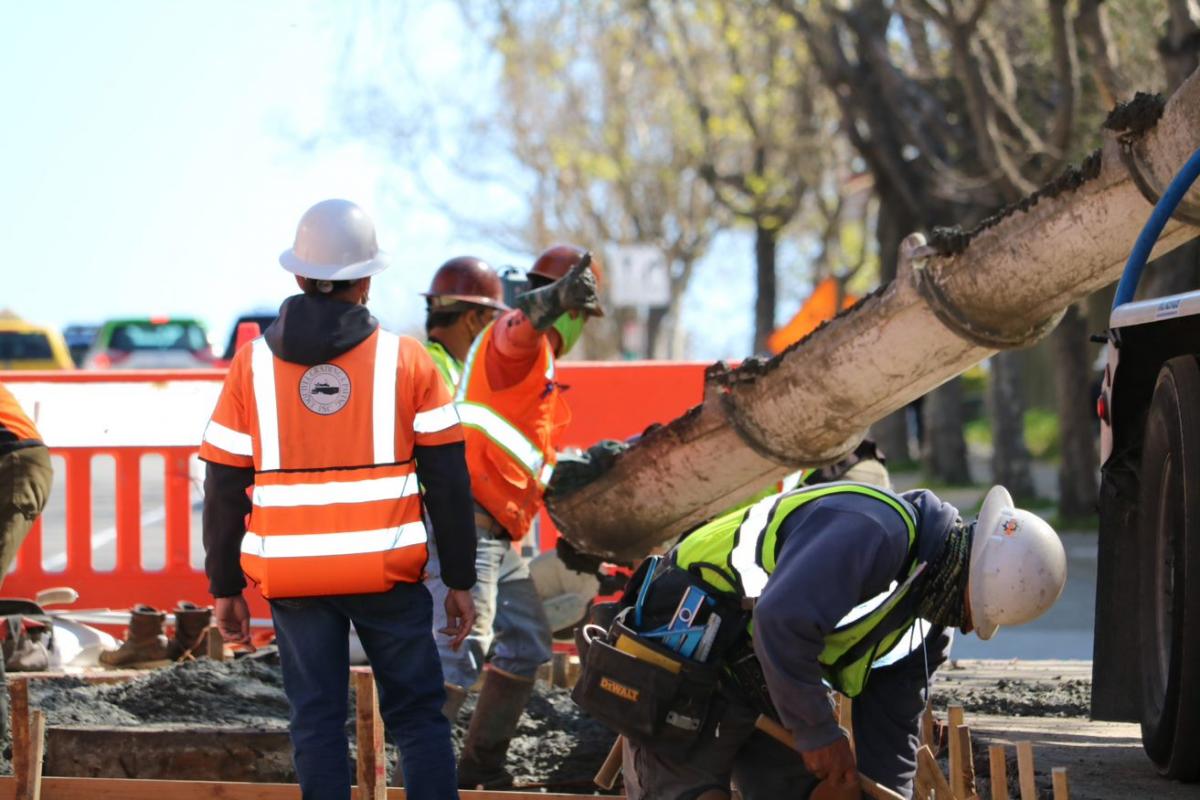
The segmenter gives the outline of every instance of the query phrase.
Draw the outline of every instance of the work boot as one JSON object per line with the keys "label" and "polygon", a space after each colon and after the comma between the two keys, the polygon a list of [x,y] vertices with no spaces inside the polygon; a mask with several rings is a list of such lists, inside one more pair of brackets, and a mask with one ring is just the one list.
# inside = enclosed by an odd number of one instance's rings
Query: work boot
{"label": "work boot", "polygon": [[468,695],[467,688],[446,682],[444,686],[446,694],[446,700],[442,708],[442,712],[453,728],[463,705]]}
{"label": "work boot", "polygon": [[178,608],[174,610],[175,623],[174,636],[169,646],[170,658],[178,660],[188,655],[206,652],[205,633],[212,621],[212,607],[201,607],[186,601],[179,601]]}
{"label": "work boot", "polygon": [[131,613],[127,640],[116,650],[106,650],[100,654],[99,660],[102,665],[113,668],[125,667],[132,668],[145,668],[170,664],[170,650],[167,638],[164,634],[165,614],[149,606],[139,604],[131,609]]}
{"label": "work boot", "polygon": [[483,683],[463,747],[458,769],[459,788],[472,789],[481,786],[485,789],[504,789],[513,786],[513,777],[504,768],[507,751],[522,713],[532,693],[535,679],[521,677],[489,666],[485,671]]}

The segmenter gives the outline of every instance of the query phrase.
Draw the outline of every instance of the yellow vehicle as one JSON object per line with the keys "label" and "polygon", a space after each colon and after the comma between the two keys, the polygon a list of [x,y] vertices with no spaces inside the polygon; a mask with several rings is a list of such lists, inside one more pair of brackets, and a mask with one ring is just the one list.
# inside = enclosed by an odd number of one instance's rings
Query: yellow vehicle
{"label": "yellow vehicle", "polygon": [[56,330],[27,322],[12,315],[0,315],[0,370],[47,370],[70,369],[75,367],[62,335]]}

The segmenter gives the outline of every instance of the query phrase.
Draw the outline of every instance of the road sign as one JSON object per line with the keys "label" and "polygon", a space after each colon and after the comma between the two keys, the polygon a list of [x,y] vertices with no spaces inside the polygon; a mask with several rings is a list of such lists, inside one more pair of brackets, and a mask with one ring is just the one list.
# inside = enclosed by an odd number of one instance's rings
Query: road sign
{"label": "road sign", "polygon": [[668,305],[670,301],[670,279],[669,264],[665,255],[660,248],[650,245],[626,245],[611,248],[608,270],[612,277],[611,299],[615,306],[642,307],[659,307]]}

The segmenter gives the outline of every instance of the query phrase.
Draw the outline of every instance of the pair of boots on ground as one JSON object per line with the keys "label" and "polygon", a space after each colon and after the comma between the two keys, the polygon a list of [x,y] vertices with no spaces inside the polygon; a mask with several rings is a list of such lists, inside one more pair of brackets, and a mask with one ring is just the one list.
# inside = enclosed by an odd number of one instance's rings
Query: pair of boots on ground
{"label": "pair of boots on ground", "polygon": [[[513,777],[505,768],[506,755],[520,718],[534,688],[534,679],[521,677],[490,666],[485,669],[481,687],[461,753],[458,766],[458,784],[461,789],[503,789],[513,787]],[[448,697],[442,711],[453,726],[468,695],[467,688],[447,683],[445,688]],[[393,777],[393,786],[403,786],[402,766],[398,761]]]}
{"label": "pair of boots on ground", "polygon": [[173,612],[175,619],[174,636],[169,640],[165,634],[166,612],[157,610],[149,606],[140,604],[132,608],[127,640],[116,650],[107,650],[100,654],[99,659],[104,666],[135,668],[160,665],[181,659],[204,647],[204,634],[212,620],[212,608],[197,606],[191,602],[181,601]]}

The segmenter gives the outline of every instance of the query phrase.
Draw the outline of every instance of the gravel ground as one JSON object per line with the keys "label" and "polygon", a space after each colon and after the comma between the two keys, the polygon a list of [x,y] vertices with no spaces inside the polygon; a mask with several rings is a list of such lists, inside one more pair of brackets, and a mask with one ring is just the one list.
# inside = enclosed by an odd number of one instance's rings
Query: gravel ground
{"label": "gravel ground", "polygon": [[[268,657],[221,663],[201,660],[154,671],[124,684],[90,685],[75,677],[31,683],[31,704],[46,711],[49,725],[61,724],[127,726],[149,723],[185,728],[202,719],[207,723],[262,729],[286,729],[288,708],[277,662]],[[510,750],[508,767],[520,785],[546,786],[561,791],[592,791],[591,779],[608,752],[615,737],[606,728],[584,716],[574,705],[567,691],[539,682]],[[942,709],[951,704],[963,705],[967,713],[1016,716],[1086,717],[1090,698],[1090,681],[1046,673],[1035,678],[988,676],[982,680],[973,671],[948,668],[939,672],[934,688],[934,708]],[[460,747],[474,702],[473,696],[466,703],[454,731],[455,747]],[[347,731],[353,742],[353,691],[347,699]],[[986,746],[975,748],[981,775],[986,775]],[[389,759],[395,759],[394,749],[389,746]]]}
{"label": "gravel ground", "polygon": [[[186,728],[198,722],[268,730],[286,730],[288,707],[277,662],[270,658],[254,658],[222,663],[203,660],[184,663],[154,671],[127,683],[98,685],[73,677],[32,682],[30,704],[45,711],[48,725],[134,726],[147,723]],[[609,751],[615,736],[602,726],[582,715],[572,702],[568,691],[539,682],[510,749],[508,767],[519,784],[545,785],[558,789],[592,789],[591,779]],[[466,704],[453,733],[456,751],[461,745],[474,703],[473,695]],[[347,699],[347,732],[353,746],[355,733],[353,715],[354,701],[352,688]],[[0,770],[8,773],[10,751],[6,748]],[[388,745],[389,762],[394,763],[396,749]]]}

